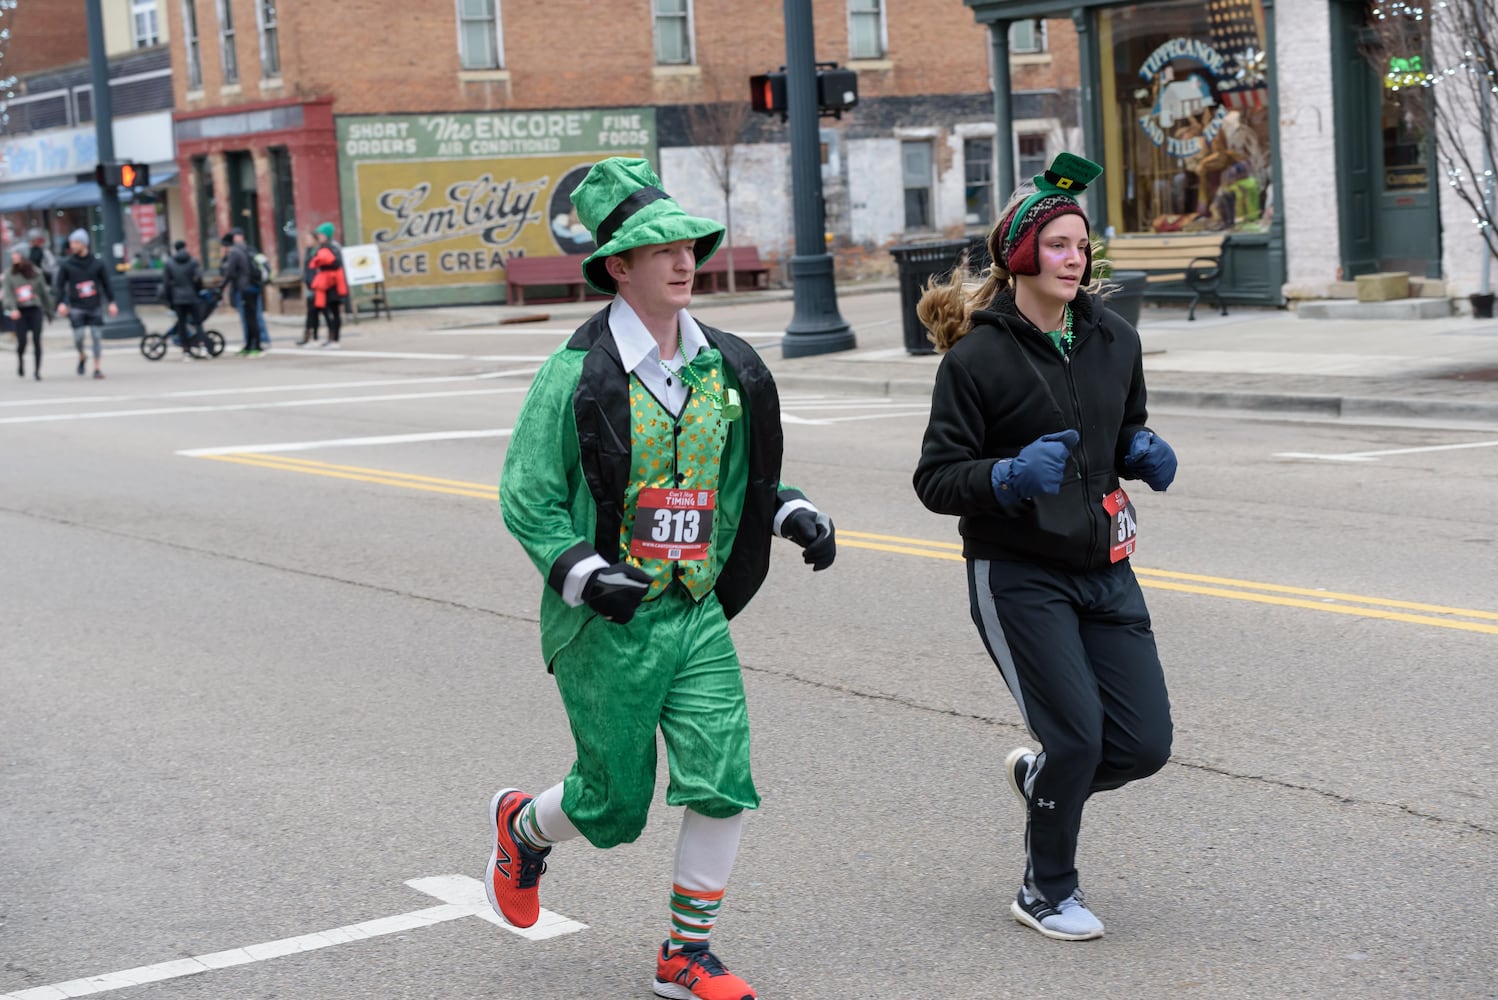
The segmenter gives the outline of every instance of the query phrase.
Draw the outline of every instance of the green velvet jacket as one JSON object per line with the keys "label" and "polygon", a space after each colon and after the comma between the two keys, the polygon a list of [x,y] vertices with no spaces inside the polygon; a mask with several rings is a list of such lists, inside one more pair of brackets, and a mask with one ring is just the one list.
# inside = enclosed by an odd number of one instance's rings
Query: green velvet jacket
{"label": "green velvet jacket", "polygon": [[[621,559],[620,530],[630,462],[629,375],[620,360],[605,308],[585,322],[567,343],[546,360],[533,383],[514,427],[498,487],[504,522],[546,579],[540,606],[542,653],[547,667],[595,613],[586,606],[568,607],[560,591],[572,566],[596,553],[611,563]],[[769,371],[753,348],[733,335],[699,323],[708,343],[722,353],[729,383],[739,389],[745,412],[731,427],[720,467],[715,558],[719,562],[715,593],[730,619],[746,606],[766,577],[774,516],[780,505],[803,495],[780,484],[783,444],[778,393]]]}

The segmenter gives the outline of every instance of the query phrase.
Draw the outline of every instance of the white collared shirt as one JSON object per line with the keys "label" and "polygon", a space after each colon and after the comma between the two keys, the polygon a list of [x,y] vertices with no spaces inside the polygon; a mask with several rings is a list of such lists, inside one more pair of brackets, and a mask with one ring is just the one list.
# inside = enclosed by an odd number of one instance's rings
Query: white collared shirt
{"label": "white collared shirt", "polygon": [[674,416],[679,415],[686,402],[688,389],[679,376],[668,376],[661,363],[674,372],[708,346],[705,336],[696,322],[684,308],[678,314],[678,326],[680,337],[680,352],[674,357],[662,359],[657,343],[629,304],[620,296],[616,296],[610,306],[609,325],[624,368],[635,376]]}

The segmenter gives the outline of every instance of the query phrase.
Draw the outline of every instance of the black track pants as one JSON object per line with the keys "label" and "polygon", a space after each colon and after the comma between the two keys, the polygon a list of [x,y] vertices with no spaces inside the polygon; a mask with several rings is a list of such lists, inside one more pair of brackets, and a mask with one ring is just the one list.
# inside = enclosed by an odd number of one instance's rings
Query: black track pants
{"label": "black track pants", "polygon": [[1075,856],[1084,802],[1094,792],[1114,789],[1158,771],[1169,757],[1172,735],[1168,696],[1143,594],[1127,561],[1089,572],[1071,572],[1012,561],[968,560],[971,614],[1031,733],[1042,747],[1028,784],[1029,816],[1026,833],[1027,875],[1033,891],[1056,903],[1077,887]]}

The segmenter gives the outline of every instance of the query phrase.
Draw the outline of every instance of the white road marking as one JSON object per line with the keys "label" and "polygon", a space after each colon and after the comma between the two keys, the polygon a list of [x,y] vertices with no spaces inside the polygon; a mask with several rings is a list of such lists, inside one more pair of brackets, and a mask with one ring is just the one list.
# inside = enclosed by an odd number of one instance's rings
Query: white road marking
{"label": "white road marking", "polygon": [[323,359],[337,359],[341,358],[452,361],[488,361],[538,363],[545,361],[549,354],[515,355],[473,355],[450,353],[380,351],[349,349],[341,349],[336,351],[321,350],[307,353],[307,357],[315,357]]}
{"label": "white road marking", "polygon": [[1294,452],[1276,453],[1275,457],[1301,458],[1349,462],[1370,462],[1386,456],[1492,447],[1498,447],[1498,440],[1465,443],[1378,450],[1361,452],[1328,454]]}
{"label": "white road marking", "polygon": [[[576,327],[557,328],[552,327],[528,326],[524,324],[515,324],[500,328],[467,329],[463,328],[426,330],[425,336],[513,336],[548,335],[569,336],[576,332]],[[732,330],[734,335],[747,340],[779,338],[785,336],[784,331],[744,331]]]}
{"label": "white road marking", "polygon": [[442,905],[299,936],[17,991],[0,995],[0,1000],[64,1000],[173,979],[426,927],[473,915],[529,940],[542,940],[586,929],[586,925],[544,909],[537,924],[528,929],[513,928],[494,914],[488,903],[482,883],[468,876],[451,875],[407,880],[406,886],[443,901]]}
{"label": "white road marking", "polygon": [[831,417],[801,417],[787,413],[782,413],[782,423],[814,426],[906,416],[925,416],[929,414],[929,406],[918,409],[903,409],[877,413]]}
{"label": "white road marking", "polygon": [[434,441],[505,437],[513,433],[511,428],[498,429],[421,433],[264,444],[180,450],[174,454],[187,457],[199,457],[248,453],[257,454],[300,451],[339,447],[417,443]]}
{"label": "white road marking", "polygon": [[485,395],[525,393],[529,387],[513,387],[435,392],[339,397],[201,406],[166,407],[35,415],[31,416],[0,418],[0,425],[9,424],[76,421],[81,420],[219,412],[399,401]]}
{"label": "white road marking", "polygon": [[538,369],[533,367],[520,369],[459,375],[332,382],[296,383],[265,386],[184,390],[160,393],[132,395],[79,396],[0,401],[0,408],[49,405],[112,403],[143,400],[180,399],[264,393],[295,392],[301,391],[436,384],[473,381],[534,374]]}

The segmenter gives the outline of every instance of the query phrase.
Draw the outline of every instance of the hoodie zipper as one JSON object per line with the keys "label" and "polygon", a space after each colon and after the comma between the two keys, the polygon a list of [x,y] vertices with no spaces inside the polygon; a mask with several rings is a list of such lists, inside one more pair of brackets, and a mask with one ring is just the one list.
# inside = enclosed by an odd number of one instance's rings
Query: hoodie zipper
{"label": "hoodie zipper", "polygon": [[1098,515],[1087,493],[1089,479],[1086,455],[1086,436],[1082,426],[1085,422],[1081,418],[1081,411],[1074,370],[1072,364],[1072,353],[1063,353],[1063,364],[1073,411],[1078,417],[1076,429],[1079,437],[1076,449],[1078,467],[1082,482],[1083,502],[1088,515],[1089,537],[1086,560],[1086,568],[1090,570],[1094,569],[1095,559],[1094,542],[1097,536],[1098,522]]}

